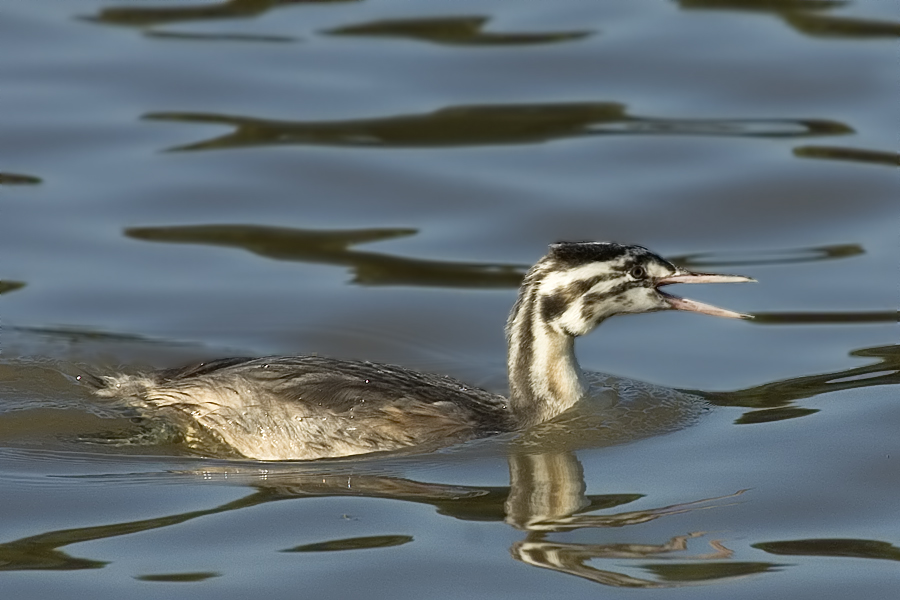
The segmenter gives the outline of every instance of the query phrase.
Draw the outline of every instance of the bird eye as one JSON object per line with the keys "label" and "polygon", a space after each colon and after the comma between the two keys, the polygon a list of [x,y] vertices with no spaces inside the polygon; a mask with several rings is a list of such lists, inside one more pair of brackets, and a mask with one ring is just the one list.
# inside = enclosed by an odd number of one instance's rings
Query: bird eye
{"label": "bird eye", "polygon": [[644,268],[640,266],[634,266],[629,273],[632,278],[637,279],[642,279],[646,276],[646,272]]}

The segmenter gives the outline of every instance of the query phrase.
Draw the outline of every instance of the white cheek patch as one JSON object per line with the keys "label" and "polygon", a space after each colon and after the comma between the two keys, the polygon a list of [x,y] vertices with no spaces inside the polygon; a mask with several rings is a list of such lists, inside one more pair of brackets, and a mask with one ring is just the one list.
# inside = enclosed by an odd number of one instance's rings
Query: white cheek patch
{"label": "white cheek patch", "polygon": [[660,302],[653,296],[657,293],[649,288],[636,288],[629,291],[625,296],[621,298],[618,304],[621,310],[618,312],[627,313],[641,313],[657,311],[662,309]]}
{"label": "white cheek patch", "polygon": [[593,328],[593,324],[586,321],[583,317],[582,302],[578,301],[567,309],[557,321],[556,327],[567,334],[579,336],[587,333]]}

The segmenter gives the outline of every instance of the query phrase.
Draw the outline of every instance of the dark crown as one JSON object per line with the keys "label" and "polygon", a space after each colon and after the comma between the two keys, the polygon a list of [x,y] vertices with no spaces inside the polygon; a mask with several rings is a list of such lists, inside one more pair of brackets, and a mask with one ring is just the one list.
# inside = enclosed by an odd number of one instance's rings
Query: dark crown
{"label": "dark crown", "polygon": [[640,256],[650,254],[648,250],[640,246],[626,245],[610,242],[559,242],[550,245],[549,257],[572,267],[593,262],[604,262],[612,260],[628,255]]}

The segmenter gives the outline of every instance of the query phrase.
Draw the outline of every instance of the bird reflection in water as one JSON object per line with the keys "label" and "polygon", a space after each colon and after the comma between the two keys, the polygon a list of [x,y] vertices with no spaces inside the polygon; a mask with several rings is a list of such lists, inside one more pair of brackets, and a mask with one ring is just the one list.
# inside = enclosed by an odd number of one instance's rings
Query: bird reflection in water
{"label": "bird reflection in water", "polygon": [[[687,554],[690,540],[704,535],[698,532],[677,533],[656,544],[638,543],[589,544],[549,540],[550,535],[589,529],[619,528],[646,523],[668,516],[702,509],[726,506],[744,490],[725,496],[633,511],[611,512],[617,507],[640,500],[641,494],[587,495],[582,468],[574,453],[520,454],[513,452],[509,457],[510,487],[473,487],[420,482],[408,479],[360,472],[360,464],[337,461],[329,471],[313,470],[309,464],[273,464],[262,470],[258,464],[238,463],[178,473],[156,474],[152,477],[201,478],[211,483],[244,484],[255,489],[251,495],[216,507],[138,521],[49,532],[0,544],[0,570],[67,570],[105,567],[107,562],[70,556],[60,548],[75,543],[109,538],[178,525],[199,517],[248,508],[275,501],[311,497],[348,496],[391,499],[433,505],[440,514],[470,521],[501,521],[527,534],[509,549],[514,559],[531,565],[566,573],[610,586],[656,588],[702,583],[746,573],[770,571],[776,565],[768,563],[745,563],[730,561],[731,553],[720,541],[710,541],[710,552]],[[411,536],[388,535],[325,541],[281,550],[298,553],[390,547],[415,542]],[[702,578],[669,573],[661,577],[638,577],[622,572],[622,559],[643,561],[675,555],[683,562],[673,566],[689,574],[702,562]],[[615,559],[615,567],[602,569],[589,565],[589,561]],[[644,570],[664,570],[665,565],[641,565]],[[103,480],[120,476],[105,474]]]}
{"label": "bird reflection in water", "polygon": [[[515,559],[531,565],[574,575],[599,583],[619,587],[657,588],[675,586],[677,582],[635,577],[621,572],[593,567],[587,562],[598,559],[643,560],[674,555],[679,559],[695,561],[731,558],[732,552],[718,540],[709,541],[711,552],[688,555],[688,540],[704,536],[701,531],[674,536],[659,544],[636,543],[589,544],[548,540],[550,534],[568,532],[583,529],[616,528],[646,523],[666,516],[707,508],[723,506],[722,502],[744,494],[744,490],[725,496],[642,510],[603,514],[593,514],[591,500],[586,494],[581,464],[571,452],[549,454],[510,456],[510,492],[506,504],[506,523],[527,533],[525,539],[513,544],[509,551]],[[710,579],[721,578],[712,571]],[[692,565],[681,565],[689,570]]]}

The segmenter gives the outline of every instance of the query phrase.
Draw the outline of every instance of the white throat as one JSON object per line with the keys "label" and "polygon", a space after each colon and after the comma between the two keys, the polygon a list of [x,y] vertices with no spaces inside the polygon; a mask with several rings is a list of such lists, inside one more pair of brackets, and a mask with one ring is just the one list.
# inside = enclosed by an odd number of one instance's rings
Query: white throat
{"label": "white throat", "polygon": [[510,390],[510,402],[513,413],[522,426],[530,426],[553,418],[573,406],[586,393],[587,385],[574,353],[575,338],[554,328],[540,317],[536,289],[530,288],[520,297],[511,315],[507,328],[508,354],[508,367]]}

